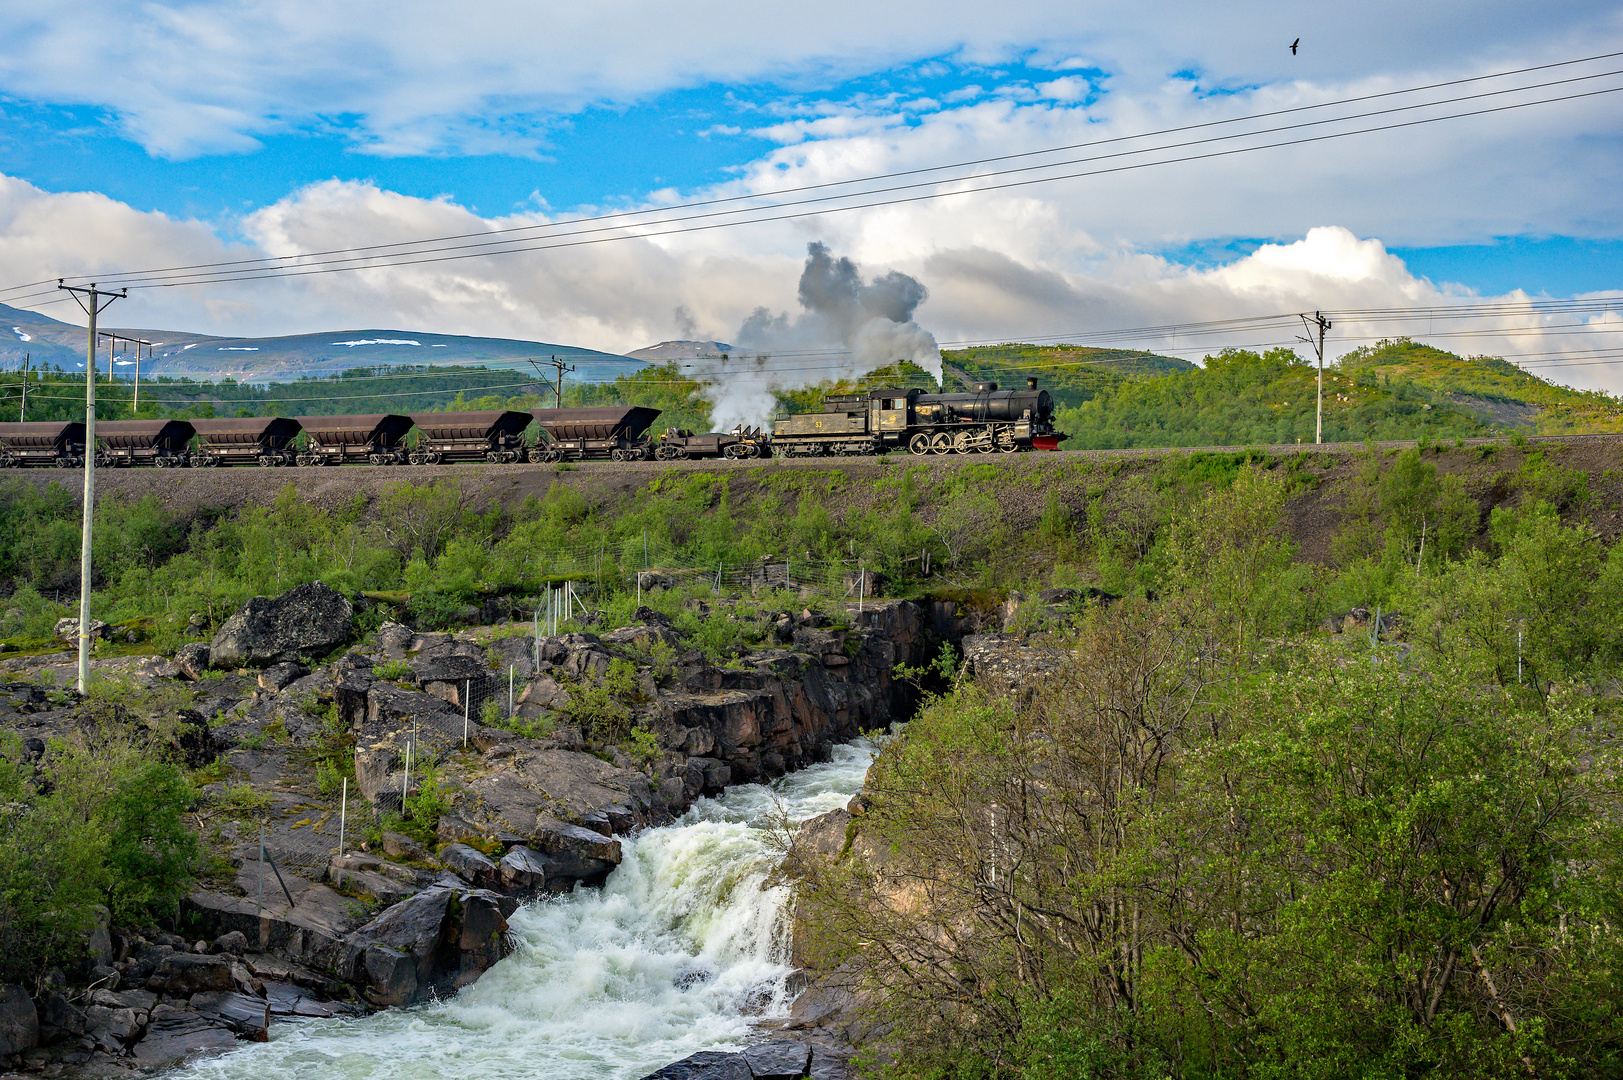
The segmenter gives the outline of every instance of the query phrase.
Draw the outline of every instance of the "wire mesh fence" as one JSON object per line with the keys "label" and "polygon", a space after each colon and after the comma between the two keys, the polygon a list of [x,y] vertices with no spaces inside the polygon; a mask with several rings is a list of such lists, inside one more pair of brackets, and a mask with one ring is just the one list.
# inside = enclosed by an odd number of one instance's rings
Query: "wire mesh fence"
{"label": "wire mesh fence", "polygon": [[388,786],[366,798],[351,777],[329,777],[319,793],[279,791],[240,824],[236,846],[241,862],[238,885],[263,905],[293,904],[306,882],[334,879],[333,861],[410,813],[413,788],[436,762],[468,745],[470,734],[482,726],[501,726],[515,717],[531,673],[542,670],[544,640],[595,621],[602,584],[633,591],[639,603],[657,590],[757,596],[776,591],[862,604],[870,593],[872,578],[859,559],[798,559],[719,560],[714,566],[681,565],[676,552],[638,544],[635,552],[642,567],[627,567],[623,550],[590,549],[548,553],[551,567],[563,576],[550,582],[539,596],[510,610],[514,622],[528,623],[527,665],[515,663],[434,683],[424,688],[445,702],[442,708],[424,709],[396,734],[398,762],[390,771]]}

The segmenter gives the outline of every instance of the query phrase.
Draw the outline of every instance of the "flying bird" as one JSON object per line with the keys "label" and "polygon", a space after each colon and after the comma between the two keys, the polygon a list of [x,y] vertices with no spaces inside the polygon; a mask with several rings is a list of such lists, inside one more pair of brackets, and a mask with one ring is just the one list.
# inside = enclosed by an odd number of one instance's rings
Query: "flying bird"
{"label": "flying bird", "polygon": [[1297,54],[1299,43],[1300,45],[1300,38],[1297,38],[1290,46],[1290,50],[1294,56]]}

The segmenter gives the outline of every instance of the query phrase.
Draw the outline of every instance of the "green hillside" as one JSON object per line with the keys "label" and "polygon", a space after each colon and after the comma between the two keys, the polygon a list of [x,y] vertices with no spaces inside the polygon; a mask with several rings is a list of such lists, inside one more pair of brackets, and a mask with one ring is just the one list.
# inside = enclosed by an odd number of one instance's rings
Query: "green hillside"
{"label": "green hillside", "polygon": [[1423,384],[1454,405],[1481,418],[1484,422],[1504,430],[1519,429],[1545,434],[1618,430],[1623,417],[1623,401],[1601,392],[1576,390],[1556,385],[1501,358],[1488,356],[1464,357],[1405,339],[1397,339],[1347,354],[1338,361],[1339,370],[1351,376],[1377,379],[1382,385]]}
{"label": "green hillside", "polygon": [[1184,360],[1143,351],[1107,349],[1067,345],[1008,344],[942,351],[946,389],[951,390],[967,389],[974,382],[996,382],[1005,387],[1021,385],[1026,377],[1036,375],[1061,406],[1078,405],[1126,381],[1197,370],[1196,366]]}
{"label": "green hillside", "polygon": [[[1326,442],[1483,436],[1515,430],[1535,435],[1618,430],[1623,426],[1623,402],[1607,395],[1558,387],[1499,358],[1464,358],[1400,338],[1353,352],[1324,373],[1324,438]],[[1098,389],[1088,400],[1060,409],[1055,423],[1073,437],[1068,449],[1270,444],[1314,441],[1317,376],[1315,366],[1282,347],[1263,354],[1232,349],[1206,359],[1205,367],[1150,378],[1122,379]]]}

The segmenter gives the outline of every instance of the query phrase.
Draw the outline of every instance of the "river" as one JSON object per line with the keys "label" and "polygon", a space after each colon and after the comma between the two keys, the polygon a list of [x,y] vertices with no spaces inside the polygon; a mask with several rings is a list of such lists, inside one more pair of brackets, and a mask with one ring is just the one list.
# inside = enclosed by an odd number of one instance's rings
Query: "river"
{"label": "river", "polygon": [[510,922],[518,948],[472,986],[442,1002],[360,1018],[283,1023],[272,1026],[270,1041],[182,1067],[168,1074],[171,1080],[443,1080],[459,1076],[490,1080],[633,1080],[700,1049],[738,1049],[751,1040],[753,1019],[788,1013],[789,890],[764,884],[778,856],[769,834],[774,820],[798,822],[844,805],[860,787],[876,747],[861,740],[835,749],[833,759],[763,785],[738,785],[717,799],[702,799],[675,823],[623,839],[624,859],[602,886],[524,906]]}

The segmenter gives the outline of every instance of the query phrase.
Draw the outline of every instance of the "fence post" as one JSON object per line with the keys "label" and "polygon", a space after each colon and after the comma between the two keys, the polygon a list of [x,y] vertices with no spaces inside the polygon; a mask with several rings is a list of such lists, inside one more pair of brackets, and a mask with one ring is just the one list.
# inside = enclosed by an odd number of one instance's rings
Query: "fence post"
{"label": "fence post", "polygon": [[[405,817],[407,793],[409,789],[409,777],[414,739],[407,741],[405,754],[402,787],[401,818]],[[413,736],[415,736],[416,718],[414,714]]]}
{"label": "fence post", "polygon": [[256,915],[263,911],[263,874],[265,853],[264,838],[264,827],[262,823],[259,828],[258,863],[256,908]]}
{"label": "fence post", "polygon": [[463,750],[467,748],[470,720],[471,686],[471,679],[466,681],[464,693],[464,723]]}
{"label": "fence post", "polygon": [[509,664],[509,705],[508,716],[510,720],[514,714],[514,665]]}
{"label": "fence post", "polygon": [[859,616],[863,611],[863,607],[865,596],[865,572],[862,564],[859,560]]}
{"label": "fence post", "polygon": [[532,662],[535,667],[539,668],[540,634],[540,610],[538,606],[533,613],[534,656]]}
{"label": "fence post", "polygon": [[341,815],[340,836],[338,850],[338,855],[341,859],[344,853],[347,822],[347,775],[343,779],[341,802]]}

